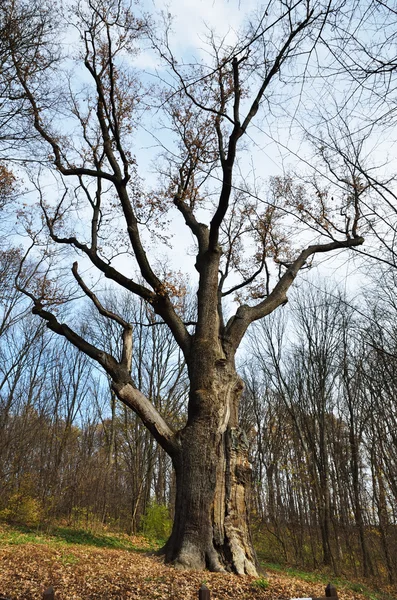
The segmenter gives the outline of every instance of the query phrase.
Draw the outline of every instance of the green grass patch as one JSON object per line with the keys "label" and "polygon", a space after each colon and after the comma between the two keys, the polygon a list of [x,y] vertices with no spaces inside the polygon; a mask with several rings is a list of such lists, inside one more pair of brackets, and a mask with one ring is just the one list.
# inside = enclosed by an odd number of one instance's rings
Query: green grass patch
{"label": "green grass patch", "polygon": [[72,553],[66,553],[61,556],[60,561],[64,566],[73,565],[77,565],[80,561],[81,560]]}
{"label": "green grass patch", "polygon": [[251,585],[254,587],[265,590],[268,589],[269,585],[269,581],[266,578],[262,577],[258,579],[254,581],[253,581]]}
{"label": "green grass patch", "polygon": [[81,529],[75,529],[64,527],[56,527],[51,530],[51,538],[56,541],[70,545],[79,545],[92,546],[100,548],[108,548],[128,550],[139,550],[128,538],[129,537],[116,534],[112,534],[102,533],[103,534],[94,533]]}
{"label": "green grass patch", "polygon": [[0,524],[0,545],[16,545],[33,543],[36,544],[47,544],[50,542],[50,538],[44,534],[26,526],[12,526],[4,524]]}
{"label": "green grass patch", "polygon": [[378,590],[374,590],[371,586],[361,582],[356,582],[343,578],[334,576],[329,573],[321,572],[305,572],[295,567],[291,567],[275,563],[261,562],[261,566],[266,570],[281,573],[299,579],[308,583],[323,583],[324,587],[331,581],[336,588],[343,593],[343,589],[363,594],[369,600],[396,600],[395,596],[393,596],[383,591]]}
{"label": "green grass patch", "polygon": [[261,562],[261,566],[265,569],[286,574],[286,575],[297,578],[309,583],[317,583],[325,581],[330,576],[323,573],[313,572],[309,572],[303,571],[295,567],[290,567],[274,563]]}
{"label": "green grass patch", "polygon": [[45,530],[25,526],[0,524],[0,545],[38,544],[51,546],[76,545],[81,545],[100,548],[104,548],[117,549],[138,552],[146,552],[158,549],[159,543],[155,540],[147,540],[142,537],[142,544],[139,544],[139,538],[131,538],[125,534],[109,533],[105,532],[101,533],[95,533],[82,529],[77,529],[65,527],[50,527]]}

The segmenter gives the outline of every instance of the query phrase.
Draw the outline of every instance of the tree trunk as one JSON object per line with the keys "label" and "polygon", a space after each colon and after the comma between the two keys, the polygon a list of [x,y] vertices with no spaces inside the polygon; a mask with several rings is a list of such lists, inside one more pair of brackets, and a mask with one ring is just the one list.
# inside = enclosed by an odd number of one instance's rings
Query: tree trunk
{"label": "tree trunk", "polygon": [[165,547],[166,560],[181,568],[200,569],[207,568],[213,571],[231,571],[241,574],[256,575],[256,558],[251,539],[248,520],[248,504],[251,475],[251,468],[248,458],[248,443],[245,435],[238,426],[238,405],[242,390],[242,382],[233,369],[222,365],[213,371],[211,390],[196,389],[193,383],[190,397],[188,423],[181,433],[181,451],[173,458],[176,477],[176,495],[175,518],[171,536]]}

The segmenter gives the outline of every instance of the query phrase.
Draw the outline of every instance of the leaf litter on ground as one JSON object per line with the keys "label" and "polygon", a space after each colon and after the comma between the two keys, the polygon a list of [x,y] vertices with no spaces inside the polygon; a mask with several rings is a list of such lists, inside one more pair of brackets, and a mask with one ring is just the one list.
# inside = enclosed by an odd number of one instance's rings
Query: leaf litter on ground
{"label": "leaf litter on ground", "polygon": [[[204,583],[211,590],[211,600],[284,600],[300,597],[324,596],[324,585],[320,583],[309,583],[278,572],[267,572],[268,587],[255,585],[256,578],[198,571],[180,571],[164,563],[162,558],[124,549],[111,549],[80,545],[55,546],[31,543],[13,545],[0,545],[0,594],[16,600],[40,600],[45,587],[54,586],[56,600],[109,600],[113,599],[140,600],[197,600],[199,587]],[[340,600],[365,600],[365,595],[347,589],[340,591]]]}

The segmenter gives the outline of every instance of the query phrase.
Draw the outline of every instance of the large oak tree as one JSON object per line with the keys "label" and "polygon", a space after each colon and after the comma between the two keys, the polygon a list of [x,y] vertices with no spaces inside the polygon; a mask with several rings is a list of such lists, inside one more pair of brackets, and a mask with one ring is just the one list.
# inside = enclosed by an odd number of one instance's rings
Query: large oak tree
{"label": "large oak tree", "polygon": [[[364,243],[358,232],[360,189],[351,181],[346,184],[347,193],[333,194],[316,180],[313,184],[296,183],[291,175],[273,177],[264,192],[258,191],[258,182],[249,181],[249,128],[276,113],[279,106],[298,94],[320,35],[325,35],[329,19],[336,19],[338,2],[316,0],[272,1],[246,27],[233,46],[209,33],[206,65],[200,58],[192,66],[176,60],[172,51],[170,23],[164,22],[161,35],[148,17],[134,15],[124,0],[86,0],[72,7],[68,18],[74,40],[57,47],[56,7],[6,0],[1,10],[3,73],[8,73],[8,102],[17,102],[24,109],[15,112],[27,131],[26,147],[18,150],[18,157],[38,164],[28,169],[39,199],[43,223],[20,213],[33,242],[30,257],[38,263],[18,284],[33,301],[33,312],[47,322],[47,326],[97,362],[109,376],[116,396],[135,412],[173,461],[177,485],[174,527],[165,549],[166,559],[183,568],[230,569],[240,574],[256,572],[256,560],[248,525],[248,496],[250,477],[247,440],[239,426],[239,403],[243,387],[235,365],[235,355],[249,326],[284,304],[295,277],[316,255],[354,247]],[[131,378],[131,362],[134,349],[133,325],[109,308],[79,267],[76,256],[82,265],[145,301],[171,331],[185,359],[190,385],[187,420],[178,430],[173,429]],[[186,251],[177,236],[164,239],[165,220],[176,220],[178,213],[194,241],[197,301],[193,317],[185,315],[181,279],[154,259],[152,236],[163,239],[177,256]],[[81,332],[77,310],[62,318],[58,306],[84,293],[102,316],[115,322],[120,328],[123,352],[114,356]],[[150,113],[164,128],[153,133],[163,151],[157,161],[160,185],[150,191],[138,175],[138,162],[132,151],[134,135]],[[141,45],[158,57],[157,84],[148,86],[145,73],[141,78],[133,59]],[[55,279],[53,253],[55,247],[64,248]],[[74,277],[60,283],[68,262]]]}

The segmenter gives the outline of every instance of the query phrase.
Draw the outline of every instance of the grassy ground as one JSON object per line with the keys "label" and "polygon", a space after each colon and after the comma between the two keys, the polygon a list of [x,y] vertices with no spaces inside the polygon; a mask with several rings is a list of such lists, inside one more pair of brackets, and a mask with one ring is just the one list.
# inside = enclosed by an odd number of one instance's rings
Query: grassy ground
{"label": "grassy ground", "polygon": [[158,549],[158,542],[147,540],[142,537],[129,536],[125,534],[121,534],[109,533],[104,530],[99,533],[76,528],[51,526],[43,530],[21,526],[0,524],[0,546],[7,545],[34,544],[52,546],[56,547],[66,545],[81,545],[99,548],[109,548],[141,552],[146,552],[151,549]]}
{"label": "grassy ground", "polygon": [[[338,590],[342,590],[339,595],[343,599],[343,593],[349,591],[360,594],[368,600],[396,600],[397,596],[397,589],[391,587],[385,587],[381,589],[377,586],[375,581],[370,584],[363,583],[362,581],[352,581],[345,578],[332,576],[332,583]],[[327,577],[326,573],[316,572],[305,572],[293,567],[289,567],[272,563],[262,563],[263,568],[274,573],[282,573],[286,576],[291,576],[308,583],[314,583],[323,582]]]}
{"label": "grassy ground", "polygon": [[[307,597],[323,595],[328,580],[325,575],[302,573],[291,570],[284,570],[276,565],[264,565],[267,574],[257,578],[192,571],[188,572],[177,571],[151,552],[157,545],[143,538],[103,532],[97,533],[62,527],[52,528],[44,532],[21,527],[13,527],[2,524],[0,528],[0,594],[18,600],[28,600],[39,599],[44,589],[50,585],[54,586],[57,600],[101,600],[109,599],[169,600],[173,599],[188,600],[197,599],[200,585],[205,583],[211,591],[211,600],[286,600],[293,597]],[[392,600],[397,596],[382,594],[346,581],[333,581],[338,590],[340,600]]]}

